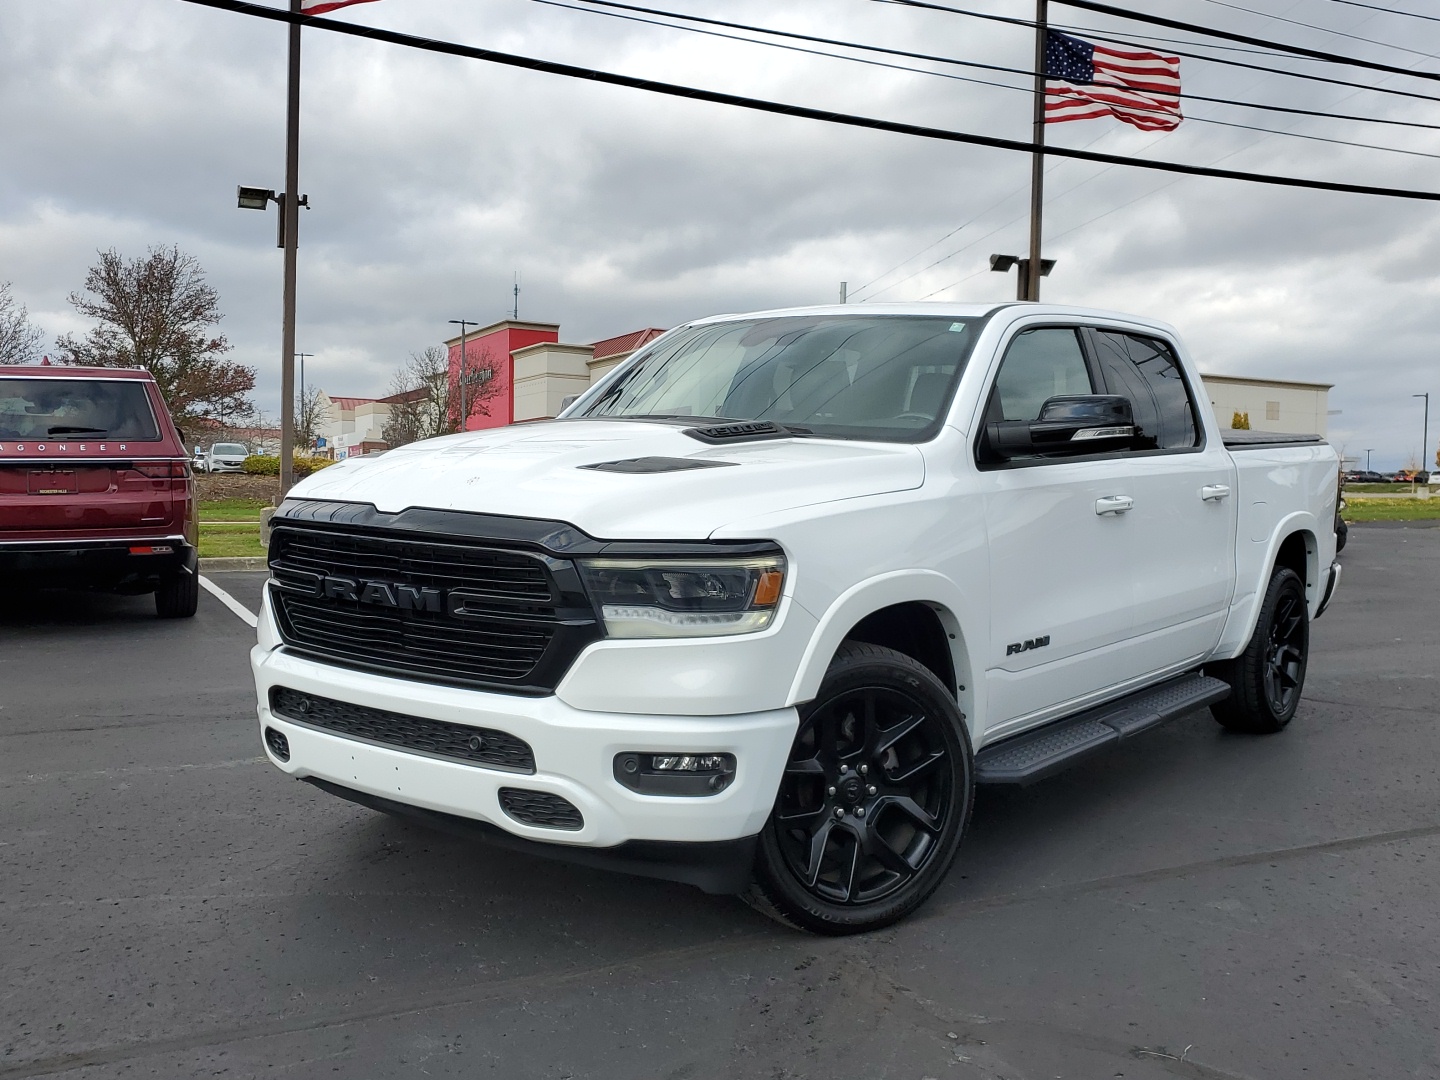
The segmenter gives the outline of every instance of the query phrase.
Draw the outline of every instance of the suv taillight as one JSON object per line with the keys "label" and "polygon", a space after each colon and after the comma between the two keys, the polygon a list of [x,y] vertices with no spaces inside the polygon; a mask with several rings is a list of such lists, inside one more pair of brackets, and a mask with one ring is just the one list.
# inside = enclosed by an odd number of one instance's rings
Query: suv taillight
{"label": "suv taillight", "polygon": [[180,478],[187,478],[190,474],[190,469],[188,463],[179,461],[158,461],[156,462],[136,462],[130,467],[133,471],[151,479]]}

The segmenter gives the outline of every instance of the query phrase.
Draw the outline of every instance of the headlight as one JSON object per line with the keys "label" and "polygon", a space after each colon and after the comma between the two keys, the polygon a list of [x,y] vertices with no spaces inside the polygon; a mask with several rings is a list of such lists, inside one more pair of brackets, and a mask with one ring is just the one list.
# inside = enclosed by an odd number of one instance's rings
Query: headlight
{"label": "headlight", "polygon": [[608,636],[626,638],[687,637],[740,634],[761,631],[770,625],[782,594],[785,568],[783,556],[773,556],[671,560],[597,558],[579,561],[591,598],[599,605]]}

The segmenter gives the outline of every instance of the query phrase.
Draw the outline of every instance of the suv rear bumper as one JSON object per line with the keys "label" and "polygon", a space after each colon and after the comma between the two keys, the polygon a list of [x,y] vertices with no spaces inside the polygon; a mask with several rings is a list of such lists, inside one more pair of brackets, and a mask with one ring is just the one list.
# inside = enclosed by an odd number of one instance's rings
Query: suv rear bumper
{"label": "suv rear bumper", "polygon": [[[561,859],[695,884],[710,891],[734,891],[743,886],[753,843],[769,815],[798,722],[795,708],[728,716],[666,716],[592,712],[573,708],[554,696],[528,697],[432,685],[331,666],[260,644],[252,651],[261,739],[272,765],[350,800],[425,820],[442,828],[485,836]],[[342,735],[279,715],[272,708],[272,689],[277,687],[414,718],[501,732],[526,742],[533,752],[534,772],[508,770]],[[737,762],[732,783],[717,794],[686,797],[640,794],[615,779],[616,757],[627,753],[733,754]],[[579,814],[582,824],[565,828],[529,824],[511,817],[502,804],[502,788],[567,801]],[[285,736],[289,759],[281,760],[265,735],[267,727]]]}
{"label": "suv rear bumper", "polygon": [[27,584],[102,587],[147,586],[177,572],[196,572],[198,562],[196,549],[181,535],[126,539],[0,542],[0,577],[22,581]]}

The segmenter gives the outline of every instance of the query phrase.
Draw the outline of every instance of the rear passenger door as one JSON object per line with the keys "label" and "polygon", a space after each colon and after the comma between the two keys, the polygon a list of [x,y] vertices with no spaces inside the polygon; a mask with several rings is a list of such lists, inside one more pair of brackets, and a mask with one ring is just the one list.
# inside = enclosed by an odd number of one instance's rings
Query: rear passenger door
{"label": "rear passenger door", "polygon": [[1092,327],[1082,332],[1106,391],[1130,398],[1137,426],[1147,443],[1125,454],[1124,493],[1134,503],[1123,520],[1134,612],[1131,646],[1124,665],[1133,676],[1145,676],[1197,660],[1218,642],[1234,584],[1236,498],[1233,462],[1218,440],[1209,445],[1191,387],[1172,345],[1158,336],[1118,328]]}

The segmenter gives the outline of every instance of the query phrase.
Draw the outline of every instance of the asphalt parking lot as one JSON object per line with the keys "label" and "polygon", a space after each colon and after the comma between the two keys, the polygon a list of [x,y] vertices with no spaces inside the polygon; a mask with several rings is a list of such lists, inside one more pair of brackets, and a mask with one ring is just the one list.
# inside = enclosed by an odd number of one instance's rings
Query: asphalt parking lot
{"label": "asphalt parking lot", "polygon": [[[1352,528],[1341,592],[1315,631],[1305,701],[1289,731],[1266,739],[1230,736],[1199,712],[1098,761],[1022,792],[982,792],[960,865],[920,916],[876,936],[828,941],[785,931],[728,898],[488,849],[388,819],[288,779],[261,759],[245,655],[254,631],[208,593],[193,622],[157,622],[149,598],[0,596],[0,1077],[224,1076],[701,1078],[1257,1078],[1440,1077],[1440,528]],[[214,582],[254,611],[262,574],[223,574]]]}

